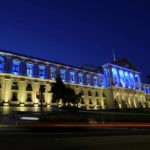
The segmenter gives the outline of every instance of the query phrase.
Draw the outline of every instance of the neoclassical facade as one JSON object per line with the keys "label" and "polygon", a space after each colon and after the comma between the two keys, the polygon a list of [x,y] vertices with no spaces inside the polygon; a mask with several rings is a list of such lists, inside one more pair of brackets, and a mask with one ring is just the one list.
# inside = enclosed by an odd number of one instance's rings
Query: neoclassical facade
{"label": "neoclassical facade", "polygon": [[[141,78],[141,72],[135,67],[127,60],[123,59],[97,67],[89,65],[83,65],[81,68],[69,65],[62,64],[60,63],[28,56],[19,54],[4,50],[0,50],[0,106],[1,110],[6,111],[16,110],[25,111],[38,111],[41,104],[37,98],[36,99],[36,94],[39,90],[40,85],[46,85],[46,92],[44,95],[44,101],[43,105],[46,110],[50,110],[52,106],[57,105],[54,103],[52,103],[52,93],[50,92],[51,88],[51,83],[55,82],[56,76],[59,74],[66,85],[74,89],[76,93],[83,92],[83,100],[79,102],[78,107],[90,110],[113,109],[122,109],[133,108],[150,107],[149,103],[150,97],[150,85],[142,83]],[[62,106],[61,101],[58,105],[58,108]]]}

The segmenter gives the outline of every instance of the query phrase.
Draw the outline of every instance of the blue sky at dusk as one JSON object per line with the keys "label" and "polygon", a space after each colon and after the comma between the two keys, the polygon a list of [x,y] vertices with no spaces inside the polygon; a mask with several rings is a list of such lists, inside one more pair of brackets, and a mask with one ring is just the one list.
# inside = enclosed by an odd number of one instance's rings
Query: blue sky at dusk
{"label": "blue sky at dusk", "polygon": [[15,52],[60,62],[71,65],[80,66],[83,64],[101,65],[113,61],[112,47],[116,47],[115,53],[117,59],[123,58],[127,58],[141,70],[143,74],[150,74],[149,63],[150,65],[150,2],[146,0],[70,0],[0,0],[0,49],[9,50]]}

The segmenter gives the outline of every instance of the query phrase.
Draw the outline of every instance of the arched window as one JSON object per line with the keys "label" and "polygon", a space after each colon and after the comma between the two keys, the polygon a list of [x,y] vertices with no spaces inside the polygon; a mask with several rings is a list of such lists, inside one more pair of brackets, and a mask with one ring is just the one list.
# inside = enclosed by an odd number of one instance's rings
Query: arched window
{"label": "arched window", "polygon": [[78,74],[79,80],[79,84],[83,84],[83,74],[81,73]]}
{"label": "arched window", "polygon": [[91,91],[88,91],[88,96],[92,96]]}
{"label": "arched window", "polygon": [[75,73],[76,72],[72,71],[70,73],[70,81],[71,83],[75,83]]}
{"label": "arched window", "polygon": [[92,99],[89,99],[89,104],[92,104]]}
{"label": "arched window", "polygon": [[14,101],[18,101],[17,94],[18,93],[14,92],[12,94],[12,99],[10,100]]}
{"label": "arched window", "polygon": [[87,85],[90,85],[91,84],[90,79],[90,75],[85,76],[87,77]]}
{"label": "arched window", "polygon": [[93,79],[94,86],[98,86],[98,80],[97,76],[94,76]]}
{"label": "arched window", "polygon": [[0,57],[0,73],[4,72],[4,58],[2,57]]}
{"label": "arched window", "polygon": [[26,69],[27,75],[28,77],[32,77],[33,75],[33,63],[32,62],[28,62],[26,63],[27,71]]}
{"label": "arched window", "polygon": [[50,69],[50,74],[51,78],[50,76],[51,80],[55,80],[56,78],[56,69],[52,67]]}
{"label": "arched window", "polygon": [[27,84],[26,91],[32,91],[32,87],[31,84]]}
{"label": "arched window", "polygon": [[60,70],[60,75],[63,82],[65,82],[65,70],[63,69]]}
{"label": "arched window", "polygon": [[45,77],[45,66],[43,65],[39,65],[39,78],[44,79]]}
{"label": "arched window", "polygon": [[12,73],[15,75],[19,75],[20,67],[20,60],[16,59],[13,60],[13,64]]}
{"label": "arched window", "polygon": [[32,96],[29,92],[27,95],[27,97],[26,101],[28,102],[32,102]]}
{"label": "arched window", "polygon": [[98,92],[96,92],[95,95],[97,98],[99,96]]}
{"label": "arched window", "polygon": [[18,86],[17,82],[13,82],[12,86],[12,90],[18,90],[19,89]]}

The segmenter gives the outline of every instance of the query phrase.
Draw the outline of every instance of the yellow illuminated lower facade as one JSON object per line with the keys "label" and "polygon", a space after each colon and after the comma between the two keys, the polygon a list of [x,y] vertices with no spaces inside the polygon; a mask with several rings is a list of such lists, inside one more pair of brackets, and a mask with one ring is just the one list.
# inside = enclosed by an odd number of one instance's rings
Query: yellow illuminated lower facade
{"label": "yellow illuminated lower facade", "polygon": [[[50,92],[51,88],[50,82],[51,83],[56,81],[45,79],[33,78],[22,76],[18,76],[10,74],[6,74],[2,73],[0,75],[0,82],[1,86],[0,91],[0,102],[1,106],[0,107],[2,112],[4,113],[8,113],[12,111],[29,111],[36,112],[40,111],[40,107],[41,103],[39,101],[36,97],[36,92],[40,91],[39,90],[40,85],[44,84],[46,87],[46,93],[44,94],[44,98],[43,107],[45,111],[49,111],[53,108],[52,107],[57,105],[56,103],[52,103],[52,93]],[[92,110],[113,109],[117,109],[138,108],[146,108],[150,107],[149,101],[150,97],[149,95],[145,95],[144,91],[136,90],[125,88],[112,86],[107,88],[82,85],[70,83],[64,83],[66,84],[75,90],[76,93],[83,92],[83,100],[78,103],[78,107],[85,110]],[[62,107],[61,101],[58,105],[58,107]]]}

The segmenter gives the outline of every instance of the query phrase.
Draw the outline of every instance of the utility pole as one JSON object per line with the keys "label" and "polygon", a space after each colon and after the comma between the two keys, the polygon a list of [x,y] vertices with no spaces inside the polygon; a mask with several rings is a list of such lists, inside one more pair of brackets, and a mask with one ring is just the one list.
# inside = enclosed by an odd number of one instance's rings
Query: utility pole
{"label": "utility pole", "polygon": [[115,62],[116,60],[115,55],[114,48],[112,48],[113,58]]}

